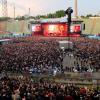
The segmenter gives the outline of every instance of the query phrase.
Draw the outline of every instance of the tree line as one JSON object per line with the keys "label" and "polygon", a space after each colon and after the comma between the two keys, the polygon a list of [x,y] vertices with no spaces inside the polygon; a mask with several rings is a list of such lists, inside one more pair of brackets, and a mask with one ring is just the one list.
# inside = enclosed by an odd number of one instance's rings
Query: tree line
{"label": "tree line", "polygon": [[[65,11],[63,10],[59,10],[53,13],[51,13],[44,15],[30,16],[26,15],[28,16],[24,15],[26,16],[18,16],[14,19],[17,20],[21,20],[34,19],[47,18],[58,18],[66,16],[65,15]],[[7,17],[0,17],[0,21],[5,21],[13,18]]]}
{"label": "tree line", "polygon": [[[66,16],[65,15],[65,11],[63,10],[60,10],[56,11],[56,12],[43,15],[31,16],[26,15],[22,16],[18,16],[14,19],[17,20],[23,20],[34,19],[47,18],[58,18]],[[88,15],[82,15],[79,17],[83,18],[96,17],[100,17],[100,15],[86,14]],[[7,21],[8,20],[13,18],[7,17],[0,17],[0,21]]]}
{"label": "tree line", "polygon": [[0,21],[6,21],[12,18],[8,17],[0,17]]}

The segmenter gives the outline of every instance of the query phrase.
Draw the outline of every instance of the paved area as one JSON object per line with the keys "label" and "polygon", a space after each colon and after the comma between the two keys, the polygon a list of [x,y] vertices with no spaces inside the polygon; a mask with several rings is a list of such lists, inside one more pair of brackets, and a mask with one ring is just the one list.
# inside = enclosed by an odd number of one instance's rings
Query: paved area
{"label": "paved area", "polygon": [[69,67],[74,67],[74,63],[75,59],[72,53],[67,53],[64,58],[63,62],[63,66],[66,67],[66,66]]}

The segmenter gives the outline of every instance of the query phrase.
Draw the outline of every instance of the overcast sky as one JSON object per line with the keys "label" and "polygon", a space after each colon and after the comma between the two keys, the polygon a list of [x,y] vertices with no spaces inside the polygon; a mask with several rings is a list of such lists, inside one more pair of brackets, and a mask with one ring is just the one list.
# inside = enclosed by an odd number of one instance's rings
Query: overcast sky
{"label": "overcast sky", "polygon": [[[15,4],[16,10],[16,16],[17,16],[28,14],[29,10],[30,7],[31,10],[31,15],[44,14],[51,13],[49,12],[54,12],[58,10],[62,10],[60,9],[66,10],[69,6],[73,8],[74,10],[74,0],[8,0],[8,16],[12,16],[13,18],[14,13],[12,12],[14,12],[13,8]],[[78,15],[85,15],[89,13],[90,14],[96,14],[100,12],[100,5],[99,0],[78,0]]]}

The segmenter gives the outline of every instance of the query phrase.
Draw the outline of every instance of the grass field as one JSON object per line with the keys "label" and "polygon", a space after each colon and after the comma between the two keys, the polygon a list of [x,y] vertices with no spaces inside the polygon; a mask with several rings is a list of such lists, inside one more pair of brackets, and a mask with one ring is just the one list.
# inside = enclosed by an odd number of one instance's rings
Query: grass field
{"label": "grass field", "polygon": [[[28,20],[24,21],[11,21],[7,22],[7,30],[11,32],[20,33],[30,33],[30,31],[28,29]],[[91,34],[96,34],[100,33],[100,18],[96,19],[80,19],[84,21],[85,25],[85,30],[82,32],[84,33],[88,34],[86,33]],[[3,25],[1,24],[0,24],[1,26]]]}

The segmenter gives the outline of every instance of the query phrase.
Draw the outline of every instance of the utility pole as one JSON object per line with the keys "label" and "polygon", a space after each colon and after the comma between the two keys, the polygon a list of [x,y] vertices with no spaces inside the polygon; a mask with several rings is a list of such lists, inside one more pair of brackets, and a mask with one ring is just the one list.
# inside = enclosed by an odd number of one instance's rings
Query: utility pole
{"label": "utility pole", "polygon": [[15,9],[17,9],[15,7],[15,3],[13,8],[14,10],[14,20],[16,15]]}
{"label": "utility pole", "polygon": [[30,7],[29,9],[29,18],[30,16]]}

